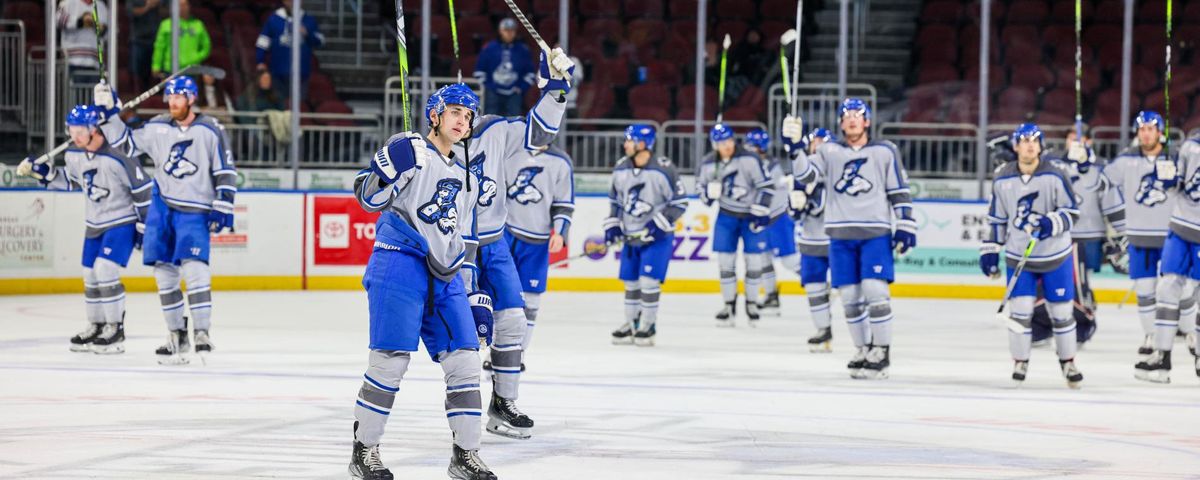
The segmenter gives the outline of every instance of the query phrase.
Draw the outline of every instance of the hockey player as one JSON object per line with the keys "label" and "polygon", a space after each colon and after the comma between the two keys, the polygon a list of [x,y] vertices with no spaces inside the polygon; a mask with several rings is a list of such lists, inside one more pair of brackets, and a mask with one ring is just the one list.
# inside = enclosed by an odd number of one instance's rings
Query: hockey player
{"label": "hockey player", "polygon": [[[454,444],[448,474],[454,479],[496,478],[479,458],[481,408],[479,347],[492,339],[491,299],[484,292],[475,290],[460,272],[476,255],[475,203],[482,190],[469,176],[468,158],[458,144],[469,136],[478,108],[478,97],[464,84],[453,84],[437,90],[428,100],[424,112],[432,130],[425,137],[409,131],[392,136],[374,156],[370,167],[358,173],[354,187],[360,205],[367,211],[384,211],[377,223],[375,245],[362,281],[368,296],[370,320],[369,365],[356,401],[353,452],[349,470],[354,479],[391,480],[393,476],[380,460],[378,447],[401,381],[420,342],[444,371],[446,387],[445,406]],[[497,129],[488,137],[510,133]]]}
{"label": "hockey player", "polygon": [[18,168],[18,173],[31,175],[50,190],[82,190],[85,195],[85,237],[82,259],[88,327],[70,339],[71,351],[116,354],[124,352],[125,288],[120,278],[120,269],[126,267],[133,248],[141,248],[141,238],[151,193],[150,180],[139,164],[108,144],[99,129],[100,113],[93,105],[77,105],[66,115],[66,126],[74,146],[64,152],[65,167],[53,167],[51,163],[35,163],[27,157]]}
{"label": "hockey player", "polygon": [[508,214],[505,236],[520,279],[527,323],[521,350],[527,351],[531,342],[540,304],[540,297],[546,290],[550,254],[559,252],[564,248],[574,209],[574,184],[572,163],[568,154],[556,146],[550,145],[508,160],[505,164],[507,183],[505,192]]}
{"label": "hockey player", "polygon": [[780,307],[777,278],[774,267],[775,259],[779,259],[783,267],[792,272],[800,272],[800,258],[797,252],[795,236],[795,223],[789,214],[789,196],[794,183],[791,173],[791,162],[774,159],[770,159],[767,152],[770,144],[769,134],[763,129],[754,129],[747,133],[743,143],[746,149],[758,155],[769,163],[768,171],[774,182],[774,194],[770,210],[770,220],[766,232],[769,247],[762,252],[762,281],[765,298],[759,305],[760,314],[780,316]]}
{"label": "hockey player", "polygon": [[[1169,223],[1169,231],[1163,246],[1161,260],[1161,274],[1156,289],[1156,308],[1153,350],[1149,356],[1135,365],[1135,378],[1158,383],[1170,383],[1171,353],[1177,330],[1185,313],[1185,303],[1195,303],[1195,288],[1200,279],[1200,183],[1200,137],[1192,137],[1180,147],[1178,161],[1163,159],[1158,160],[1152,173],[1154,182],[1170,189],[1177,187],[1178,192],[1171,195],[1176,197]],[[1200,356],[1195,357],[1195,372],[1200,377]],[[1200,336],[1200,326],[1196,326],[1196,334]]]}
{"label": "hockey player", "polygon": [[717,123],[710,132],[710,141],[714,150],[705,156],[698,166],[697,179],[701,200],[707,204],[718,203],[719,209],[714,230],[713,249],[718,255],[721,289],[724,306],[716,315],[717,325],[721,327],[733,327],[736,314],[737,286],[736,261],[740,240],[745,266],[745,312],[750,326],[755,326],[760,317],[758,299],[763,257],[762,253],[768,249],[768,236],[765,230],[771,221],[771,208],[774,204],[775,188],[767,162],[757,155],[737,145],[733,131],[723,124]]}
{"label": "hockey player", "polygon": [[801,119],[789,116],[784,122],[783,136],[795,158],[793,170],[801,183],[816,182],[823,174],[826,186],[825,229],[830,238],[829,254],[832,286],[839,289],[852,339],[858,350],[847,366],[853,378],[886,378],[888,374],[893,317],[888,284],[894,280],[893,253],[903,255],[916,246],[916,231],[907,179],[895,145],[886,141],[871,141],[868,136],[871,114],[869,106],[860,99],[848,98],[840,105],[839,114],[843,136],[840,141],[820,144],[813,156],[802,155],[800,146],[803,136]]}
{"label": "hockey player", "polygon": [[[800,262],[800,282],[805,291],[816,333],[806,341],[812,353],[830,353],[832,339],[829,278],[829,238],[825,231],[823,216],[826,203],[826,192],[822,174],[818,174],[817,180],[807,185],[802,185],[790,192],[792,212],[800,224],[797,241],[801,255]],[[800,146],[805,155],[814,155],[821,144],[836,141],[835,137],[824,128],[815,128],[806,135]]]}
{"label": "hockey player", "polygon": [[1011,142],[1017,154],[1017,161],[1008,163],[999,169],[994,180],[988,215],[990,227],[988,236],[981,247],[980,265],[984,274],[992,278],[999,278],[1000,252],[1005,254],[1008,278],[1011,283],[1016,265],[1029,253],[1023,269],[1013,285],[1010,300],[1009,347],[1014,360],[1013,381],[1024,382],[1027,373],[1032,341],[1031,319],[1039,281],[1045,293],[1054,327],[1054,335],[1061,369],[1070,387],[1078,388],[1083,377],[1074,363],[1077,345],[1071,301],[1074,297],[1074,290],[1071,230],[1079,214],[1076,197],[1063,171],[1040,159],[1043,146],[1043,134],[1036,124],[1026,123],[1014,130]]}
{"label": "hockey player", "polygon": [[477,262],[468,266],[466,274],[494,299],[496,331],[495,341],[490,350],[490,364],[494,388],[488,413],[487,432],[521,440],[529,438],[535,422],[516,408],[527,324],[521,281],[508,243],[504,235],[507,218],[507,184],[506,165],[527,158],[530,152],[549,144],[556,134],[565,111],[565,93],[570,91],[569,81],[575,65],[560,48],[542,55],[537,81],[543,95],[526,117],[508,118],[492,115],[483,116],[474,127],[470,143],[480,145],[469,152],[472,178],[479,186],[477,206],[479,241]]}
{"label": "hockey player", "polygon": [[1154,332],[1156,283],[1159,271],[1158,266],[1176,196],[1170,195],[1164,181],[1156,179],[1154,174],[1155,162],[1171,160],[1164,155],[1162,131],[1165,124],[1164,120],[1158,113],[1151,111],[1142,111],[1134,118],[1133,127],[1137,136],[1138,146],[1123,152],[1105,167],[1103,171],[1125,200],[1126,234],[1129,258],[1129,275],[1133,282],[1138,304],[1138,315],[1143,328],[1144,342],[1138,351],[1139,355],[1150,355],[1154,349],[1153,336]]}
{"label": "hockey player", "polygon": [[626,155],[618,161],[613,173],[609,193],[610,215],[604,222],[606,245],[624,244],[620,260],[619,277],[625,288],[625,323],[612,333],[613,344],[635,343],[640,346],[653,346],[655,342],[657,313],[662,284],[665,280],[674,242],[675,222],[685,213],[687,201],[684,188],[670,160],[664,157],[654,158],[653,152],[656,136],[654,128],[644,124],[633,124],[626,129],[624,147]]}
{"label": "hockey player", "polygon": [[188,360],[180,355],[190,350],[186,318],[183,313],[184,297],[181,288],[181,277],[188,287],[187,301],[194,323],[193,343],[198,354],[208,354],[213,348],[209,332],[211,325],[211,272],[209,264],[210,234],[233,229],[237,175],[227,134],[216,118],[197,111],[193,107],[198,94],[197,84],[190,77],[180,76],[168,81],[163,90],[170,112],[156,116],[135,130],[127,126],[116,116],[120,109],[119,100],[106,83],[97,84],[94,91],[96,105],[104,110],[103,132],[114,146],[125,149],[131,157],[144,152],[155,162],[153,197],[146,220],[143,263],[153,267],[160,300],[169,332],[168,342],[156,351],[162,364],[185,364]]}

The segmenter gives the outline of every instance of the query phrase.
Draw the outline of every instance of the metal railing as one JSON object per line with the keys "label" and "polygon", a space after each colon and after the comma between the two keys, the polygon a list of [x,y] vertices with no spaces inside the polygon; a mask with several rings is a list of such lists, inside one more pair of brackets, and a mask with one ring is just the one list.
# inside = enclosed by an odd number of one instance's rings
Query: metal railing
{"label": "metal railing", "polygon": [[[817,127],[823,127],[837,132],[838,126],[838,109],[843,99],[838,96],[838,85],[834,83],[802,83],[795,86],[797,94],[798,112],[804,121],[806,130]],[[775,83],[768,90],[768,131],[774,133],[780,131],[783,119],[792,110],[788,104],[782,83]],[[864,98],[874,112],[878,112],[878,95],[874,86],[862,83],[851,83],[846,85],[848,97]],[[770,154],[777,156],[783,155],[781,142],[773,142]],[[879,125],[872,123],[872,134],[878,134]]]}
{"label": "metal railing", "polygon": [[[398,132],[402,127],[402,99],[399,76],[391,76],[385,81],[384,92],[384,104],[382,125],[384,138]],[[410,118],[414,127],[423,125],[421,119],[424,111],[426,94],[422,89],[419,77],[409,76],[408,82],[410,98]],[[480,112],[484,111],[484,98],[482,84],[478,79],[471,77],[463,77],[462,82],[470,86],[480,97]],[[455,77],[430,77],[433,90],[460,81]]]}
{"label": "metal railing", "polygon": [[[573,161],[573,169],[578,172],[603,172],[610,171],[619,159],[625,155],[623,144],[625,140],[624,132],[626,127],[638,121],[623,119],[567,119],[565,133],[555,142],[563,147]],[[653,126],[657,131],[662,132],[662,127],[654,121],[639,121]],[[660,155],[663,150],[661,133],[656,147]]]}
{"label": "metal railing", "polygon": [[[32,58],[34,52],[44,52],[44,47],[33,47],[26,57],[25,79],[23,93],[25,101],[24,124],[27,128],[26,147],[32,151],[34,147],[34,137],[44,138],[46,134],[46,102],[49,97],[46,93],[46,62],[44,57],[39,59]],[[68,79],[67,64],[65,58],[58,58],[55,70],[57,76],[55,98],[56,110],[55,115],[63,119],[71,107],[67,107],[68,89]],[[58,137],[65,133],[60,131]]]}
{"label": "metal railing", "polygon": [[[692,173],[701,159],[693,158],[693,146],[696,141],[705,142],[705,146],[700,149],[707,153],[711,148],[707,146],[709,129],[717,122],[709,121],[703,122],[702,132],[698,135],[694,132],[695,120],[670,120],[662,124],[658,131],[657,140],[657,152],[661,155],[671,159],[680,173]],[[768,128],[765,123],[754,121],[724,121],[723,124],[734,129],[739,139],[749,130],[755,128]]]}
{"label": "metal railing", "polygon": [[976,155],[977,148],[976,139],[977,126],[972,124],[912,123],[897,123],[885,123],[879,127],[879,138],[893,142],[898,148],[902,162],[909,176],[914,177],[941,178],[974,178],[978,170]]}
{"label": "metal railing", "polygon": [[[25,28],[22,21],[14,20],[0,19],[0,115],[10,112],[9,116],[19,124],[28,125],[25,121],[26,94],[25,87],[26,83],[25,72],[26,59],[25,46]],[[0,125],[6,123],[0,120]]]}

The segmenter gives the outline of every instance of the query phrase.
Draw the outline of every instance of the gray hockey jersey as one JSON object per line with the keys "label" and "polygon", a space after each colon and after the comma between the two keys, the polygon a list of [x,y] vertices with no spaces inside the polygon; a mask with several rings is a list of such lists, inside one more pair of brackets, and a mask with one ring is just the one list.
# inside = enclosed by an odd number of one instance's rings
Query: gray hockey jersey
{"label": "gray hockey jersey", "polygon": [[[1161,182],[1155,180],[1154,169],[1154,159],[1147,158],[1137,149],[1124,151],[1105,167],[1103,172],[1124,198],[1126,226],[1126,234],[1130,245],[1146,248],[1162,248],[1167,233],[1171,214],[1174,207],[1175,195],[1170,194]],[[1157,159],[1167,158],[1160,154]]]}
{"label": "gray hockey jersey", "polygon": [[992,192],[988,212],[989,230],[988,243],[1002,244],[1009,268],[1014,268],[1023,256],[1031,237],[1026,228],[1038,225],[1041,218],[1048,216],[1061,232],[1036,244],[1024,268],[1030,272],[1041,273],[1052,271],[1071,255],[1074,246],[1070,231],[1079,213],[1075,195],[1064,172],[1047,161],[1039,162],[1032,175],[1023,176],[1018,169],[1018,162],[1014,161],[1001,167],[993,181]]}
{"label": "gray hockey jersey", "polygon": [[[774,219],[780,216],[788,214],[788,210],[790,206],[790,192],[793,187],[793,178],[790,174],[790,162],[773,159],[767,160],[769,166],[768,169],[769,175],[773,182],[773,193],[769,207],[770,213],[770,217]],[[785,168],[789,171],[785,172]]]}
{"label": "gray hockey jersey", "polygon": [[145,220],[151,197],[151,180],[137,162],[106,143],[93,154],[73,146],[64,152],[65,167],[56,167],[57,175],[46,187],[52,190],[81,190],[85,197],[85,237],[95,238],[112,228]]}
{"label": "gray hockey jersey", "polygon": [[[406,246],[424,252],[431,274],[445,281],[450,281],[466,263],[473,260],[478,243],[475,221],[476,203],[481,192],[478,185],[473,186],[471,192],[466,189],[467,169],[462,156],[452,150],[450,158],[443,156],[430,144],[432,161],[418,164],[400,175],[397,181],[390,185],[384,184],[369,167],[360,171],[355,180],[355,193],[361,207],[370,212],[384,211],[377,224],[375,249],[400,250]],[[404,138],[402,133],[390,138],[375,155],[387,155],[387,146]]]}
{"label": "gray hockey jersey", "polygon": [[793,165],[796,178],[803,183],[818,181],[823,177],[826,188],[825,230],[830,237],[838,239],[863,239],[892,234],[893,212],[898,221],[911,221],[912,202],[907,177],[895,145],[887,141],[871,141],[859,149],[852,147],[843,141],[822,143],[814,155],[798,155]]}
{"label": "gray hockey jersey", "polygon": [[718,182],[721,187],[721,197],[717,201],[722,212],[741,217],[752,216],[769,216],[774,201],[775,189],[768,163],[756,154],[744,149],[739,145],[729,160],[721,161],[715,151],[707,154],[697,168],[698,191],[705,192],[709,182]]}
{"label": "gray hockey jersey", "polygon": [[155,164],[153,176],[159,194],[167,205],[177,210],[188,212],[207,212],[213,208],[213,202],[219,198],[232,204],[237,182],[237,174],[227,135],[223,126],[213,117],[198,112],[193,122],[186,128],[180,126],[167,114],[157,115],[139,128],[133,129],[114,118],[101,125],[102,130],[113,146],[125,151],[132,158],[141,153],[148,154]]}
{"label": "gray hockey jersey", "polygon": [[574,209],[574,182],[571,158],[558,147],[551,145],[547,149],[532,153],[527,151],[505,162],[507,185],[503,188],[508,211],[507,229],[511,234],[529,243],[541,244],[548,241],[554,231],[565,237],[568,233]]}
{"label": "gray hockey jersey", "polygon": [[1191,137],[1179,148],[1178,173],[1180,177],[1179,189],[1170,221],[1169,230],[1191,243],[1200,243],[1200,137]]}
{"label": "gray hockey jersey", "polygon": [[1110,181],[1103,171],[1104,163],[1099,161],[1081,173],[1078,163],[1057,155],[1042,157],[1052,162],[1056,167],[1060,168],[1071,182],[1080,212],[1079,217],[1071,229],[1071,235],[1074,240],[1092,240],[1101,239],[1107,236],[1106,220],[1118,234],[1124,234],[1126,224],[1124,206],[1124,201],[1119,190],[1113,187]]}
{"label": "gray hockey jersey", "polygon": [[558,102],[552,95],[544,94],[525,117],[506,118],[492,115],[482,117],[476,124],[470,141],[471,167],[474,181],[480,185],[480,194],[478,200],[478,217],[481,244],[488,244],[499,239],[504,230],[507,218],[506,186],[509,182],[506,165],[511,160],[527,157],[528,152],[551,143],[558,131],[565,109],[565,102]]}
{"label": "gray hockey jersey", "polygon": [[651,158],[644,168],[637,168],[629,157],[622,157],[613,171],[609,193],[610,207],[610,216],[605,222],[605,228],[618,223],[626,234],[644,231],[650,222],[655,222],[660,229],[667,232],[674,232],[674,222],[685,212],[687,204],[686,192],[671,161],[665,157]]}
{"label": "gray hockey jersey", "polygon": [[[830,239],[825,230],[824,213],[827,200],[827,194],[825,185],[823,181],[817,180],[809,197],[805,213],[801,215],[799,233],[797,241],[800,253],[804,255],[820,257],[828,257]],[[817,178],[823,178],[823,174],[818,170]]]}

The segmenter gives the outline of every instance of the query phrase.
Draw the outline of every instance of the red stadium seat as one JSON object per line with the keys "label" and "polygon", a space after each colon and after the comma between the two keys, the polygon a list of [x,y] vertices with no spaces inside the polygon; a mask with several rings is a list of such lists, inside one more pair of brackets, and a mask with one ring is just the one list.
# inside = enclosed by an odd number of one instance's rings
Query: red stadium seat
{"label": "red stadium seat", "polygon": [[[1083,66],[1081,88],[1085,96],[1095,93],[1102,83],[1101,69],[1093,63],[1084,62]],[[1054,89],[1068,89],[1074,92],[1074,64],[1069,65],[1062,65],[1057,68],[1057,78]]]}
{"label": "red stadium seat", "polygon": [[1097,23],[1109,23],[1119,25],[1123,22],[1124,14],[1124,6],[1122,0],[1102,0],[1097,5],[1094,15],[1087,19]]}
{"label": "red stadium seat", "polygon": [[661,0],[624,0],[624,15],[628,18],[643,18],[662,19],[664,16],[664,8]]}
{"label": "red stadium seat", "polygon": [[767,106],[767,94],[754,85],[748,85],[741,93],[735,101],[734,105],[738,107],[743,107],[765,111]]}
{"label": "red stadium seat", "polygon": [[[488,0],[488,14],[492,16],[503,18],[504,17],[512,17],[512,13],[504,0]],[[534,12],[531,8],[531,0],[515,0],[514,2],[522,11],[528,15]],[[446,2],[433,2],[435,4]]]}
{"label": "red stadium seat", "polygon": [[1039,45],[1033,45],[1023,42],[1014,42],[1006,46],[1004,57],[1005,63],[1009,65],[1040,65],[1042,62],[1042,52]]}
{"label": "red stadium seat", "polygon": [[663,21],[654,19],[643,19],[639,18],[629,22],[625,41],[631,43],[639,49],[644,50],[659,44],[665,39],[666,31],[666,25]]}
{"label": "red stadium seat", "polygon": [[1200,2],[1192,1],[1187,4],[1183,9],[1182,16],[1183,23],[1200,23]]}
{"label": "red stadium seat", "polygon": [[[479,15],[483,15],[486,9],[484,0],[456,0],[455,2],[456,16],[461,20],[464,16]],[[557,8],[558,2],[555,0],[553,2],[554,8]],[[538,12],[543,10],[534,10]],[[536,9],[536,2],[534,2]]]}
{"label": "red stadium seat", "polygon": [[1096,59],[1101,68],[1106,71],[1119,71],[1122,61],[1123,49],[1122,40],[1118,39],[1101,44],[1097,52]]}
{"label": "red stadium seat", "polygon": [[724,20],[717,24],[712,37],[718,39],[718,43],[727,33],[735,41],[742,39],[750,26],[745,22],[740,20]]}
{"label": "red stadium seat", "polygon": [[779,48],[780,36],[789,29],[793,29],[795,25],[776,20],[764,20],[758,27],[763,36],[763,47],[773,50]]}
{"label": "red stadium seat", "polygon": [[[1051,1],[1052,6],[1050,17],[1052,21],[1071,25],[1075,20],[1075,13],[1074,8],[1075,2],[1067,1]],[[1095,16],[1095,9],[1090,1],[1081,1],[1083,23],[1087,23],[1096,20]]]}
{"label": "red stadium seat", "polygon": [[1073,51],[1075,43],[1075,35],[1073,25],[1067,24],[1050,25],[1040,30],[1041,34],[1042,43],[1052,47],[1057,50],[1061,50],[1065,48]]}
{"label": "red stadium seat", "polygon": [[1011,107],[1003,106],[997,109],[989,111],[989,122],[1008,124],[1013,124],[1026,122],[1031,120],[1033,116],[1033,110],[1018,106]]}
{"label": "red stadium seat", "polygon": [[[1055,52],[1053,62],[1056,67],[1065,68],[1069,67],[1073,69],[1075,61],[1075,46],[1073,42],[1067,43],[1063,42],[1059,42]],[[1083,44],[1081,47],[1081,53],[1082,63],[1087,64],[1091,62],[1095,54],[1091,45]]]}
{"label": "red stadium seat", "polygon": [[750,20],[754,18],[757,12],[756,4],[750,0],[717,0],[714,14],[717,18],[728,19]]}
{"label": "red stadium seat", "polygon": [[[1114,87],[1100,93],[1096,96],[1094,104],[1097,115],[1106,114],[1110,114],[1113,116],[1118,116],[1120,111],[1121,93],[1119,87]],[[1137,103],[1136,97],[1131,99],[1131,102]],[[1136,109],[1136,106],[1131,107]]]}
{"label": "red stadium seat", "polygon": [[583,32],[586,37],[599,41],[600,39],[619,40],[624,37],[624,26],[622,21],[614,18],[592,18],[585,21],[582,27]]}
{"label": "red stadium seat", "polygon": [[1040,23],[1047,19],[1049,15],[1049,9],[1044,1],[1037,0],[1016,0],[1008,10],[1006,18],[1009,24],[1035,24]]}
{"label": "red stadium seat", "polygon": [[1032,90],[1036,90],[1047,87],[1054,84],[1056,78],[1054,73],[1044,66],[1039,64],[1033,64],[1029,65],[1016,65],[1012,67],[1012,73],[1010,81],[1010,85],[1017,86],[1026,87]]}
{"label": "red stadium seat", "polygon": [[255,15],[248,10],[237,8],[231,8],[224,11],[221,16],[221,23],[228,25],[241,25],[254,26],[260,31],[263,24],[257,21]]}
{"label": "red stadium seat", "polygon": [[1036,110],[1037,104],[1037,95],[1035,91],[1022,87],[1014,86],[1006,89],[1000,93],[994,106],[1000,109],[1008,108],[1011,109],[1022,109],[1026,111],[1032,111]]}
{"label": "red stadium seat", "polygon": [[[1140,105],[1140,110],[1153,110],[1166,116],[1165,99],[1161,91],[1157,91],[1146,94]],[[1181,113],[1187,113],[1176,110],[1184,105],[1173,103],[1174,108],[1170,119],[1173,126]],[[1132,100],[1136,103],[1136,97]]]}
{"label": "red stadium seat", "polygon": [[[1140,24],[1134,26],[1133,33],[1134,45],[1141,45],[1154,44],[1166,46],[1166,38],[1165,29],[1163,24]],[[1117,36],[1118,40],[1123,37]]]}
{"label": "red stadium seat", "polygon": [[1089,26],[1085,25],[1081,32],[1082,39],[1085,44],[1096,45],[1100,45],[1114,41],[1119,43],[1123,37],[1123,33],[1120,25],[1112,24],[1096,24]]}
{"label": "red stadium seat", "polygon": [[656,83],[672,86],[681,84],[683,72],[674,64],[668,61],[662,60],[657,60],[646,65],[647,71],[647,82]]}
{"label": "red stadium seat", "polygon": [[[658,51],[658,58],[664,60],[668,61],[676,65],[680,68],[685,68],[690,65],[694,65],[695,59],[695,40],[677,35],[671,35],[660,47]],[[686,52],[693,52],[690,56]]]}
{"label": "red stadium seat", "polygon": [[668,3],[669,12],[672,19],[695,19],[696,17],[698,4],[697,0],[673,0]]}
{"label": "red stadium seat", "polygon": [[313,72],[310,77],[306,102],[312,105],[319,105],[325,102],[339,100],[334,86],[331,80],[324,74],[320,72]]}
{"label": "red stadium seat", "polygon": [[1141,65],[1136,65],[1132,67],[1131,78],[1132,86],[1131,90],[1136,95],[1145,94],[1159,87],[1160,81],[1159,75],[1156,71]]}
{"label": "red stadium seat", "polygon": [[619,3],[606,0],[579,0],[578,13],[585,17],[617,17],[621,15]]}
{"label": "red stadium seat", "polygon": [[[315,113],[340,114],[352,114],[353,110],[340,100],[330,100],[319,103],[315,109]],[[322,125],[350,127],[355,125],[354,120],[343,118],[336,119],[318,119],[317,123]]]}
{"label": "red stadium seat", "polygon": [[[1004,67],[994,64],[989,66],[989,91],[993,93],[999,92],[1007,85]],[[979,78],[978,64],[970,64],[965,73],[964,80],[971,86],[965,90],[973,95],[977,95],[977,86]]]}
{"label": "red stadium seat", "polygon": [[670,92],[666,85],[651,83],[647,83],[630,88],[628,92],[628,101],[631,106],[645,105],[666,108],[670,108]]}
{"label": "red stadium seat", "polygon": [[[967,4],[963,11],[964,15],[968,21],[975,24],[979,24],[981,9],[981,5],[978,0],[974,0]],[[991,15],[991,19],[994,26],[1004,20],[1007,8],[1007,2],[991,1],[992,8]]]}
{"label": "red stadium seat", "polygon": [[[1136,3],[1139,4],[1135,13],[1135,18],[1138,23],[1151,23],[1160,25],[1160,29],[1165,24],[1166,18],[1166,2],[1162,0],[1144,0]],[[1173,16],[1182,13],[1178,6],[1174,6]],[[1176,2],[1177,5],[1184,2]]]}
{"label": "red stadium seat", "polygon": [[596,68],[592,79],[598,80],[603,79],[603,83],[607,83],[609,87],[616,86],[624,86],[629,84],[630,78],[630,71],[626,59],[622,58],[616,58],[612,59],[606,59],[600,62],[600,66]]}
{"label": "red stadium seat", "polygon": [[916,46],[943,45],[948,44],[952,46],[956,46],[958,34],[956,27],[945,25],[928,25],[923,27],[917,35],[916,42]]}
{"label": "red stadium seat", "polygon": [[960,2],[949,0],[935,0],[926,3],[922,10],[921,20],[930,23],[939,23],[954,24],[958,22],[962,15],[962,6]]}
{"label": "red stadium seat", "polygon": [[[686,107],[690,110],[695,104],[695,84],[688,84],[676,89],[675,98],[675,105],[681,109]],[[710,85],[706,85],[703,98],[706,110],[710,110],[716,106],[717,102],[718,93],[716,88]]]}
{"label": "red stadium seat", "polygon": [[960,81],[959,72],[952,64],[935,64],[931,65],[923,58],[922,62],[919,72],[918,70],[917,85],[923,85],[941,83],[950,83]]}
{"label": "red stadium seat", "polygon": [[957,49],[955,43],[943,42],[942,43],[930,44],[923,46],[920,51],[920,61],[926,63],[930,62],[939,63],[954,63],[957,59]]}
{"label": "red stadium seat", "polygon": [[760,120],[759,115],[765,110],[761,107],[736,106],[726,110],[723,115],[724,119],[731,121],[756,121]]}
{"label": "red stadium seat", "polygon": [[[675,20],[669,23],[669,28],[672,34],[680,36],[690,42],[694,42],[697,34],[697,23],[693,20]],[[694,57],[694,46],[693,49],[692,47]]]}
{"label": "red stadium seat", "polygon": [[668,109],[658,106],[638,105],[633,108],[633,116],[638,119],[647,120],[652,120],[661,123],[670,120],[671,116]]}
{"label": "red stadium seat", "polygon": [[796,1],[792,0],[763,0],[759,7],[759,14],[761,19],[768,19],[783,20],[788,22],[794,24],[796,9]]}
{"label": "red stadium seat", "polygon": [[1075,108],[1075,93],[1073,89],[1058,88],[1045,93],[1042,98],[1042,110],[1056,112],[1074,112]]}

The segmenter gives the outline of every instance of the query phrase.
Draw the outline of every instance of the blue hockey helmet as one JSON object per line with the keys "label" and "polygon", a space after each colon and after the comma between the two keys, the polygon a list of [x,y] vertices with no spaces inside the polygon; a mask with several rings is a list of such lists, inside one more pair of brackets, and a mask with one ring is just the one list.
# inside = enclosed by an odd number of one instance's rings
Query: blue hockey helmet
{"label": "blue hockey helmet", "polygon": [[746,144],[754,147],[763,152],[767,151],[770,145],[770,136],[766,131],[760,128],[756,128],[747,133],[744,142]]}
{"label": "blue hockey helmet", "polygon": [[653,150],[656,139],[656,131],[651,125],[638,123],[628,126],[625,131],[625,139],[637,142],[644,142],[647,150]]}
{"label": "blue hockey helmet", "polygon": [[90,127],[96,127],[100,122],[100,116],[99,109],[93,105],[87,104],[82,104],[74,107],[68,112],[65,118],[65,123],[68,128],[77,126]]}
{"label": "blue hockey helmet", "polygon": [[1147,110],[1137,112],[1139,113],[1134,117],[1133,128],[1135,132],[1141,127],[1145,125],[1155,125],[1160,132],[1165,129],[1165,119],[1155,111]]}
{"label": "blue hockey helmet", "polygon": [[198,97],[198,87],[195,81],[189,76],[184,75],[170,79],[166,84],[163,90],[165,98],[171,95],[179,94],[188,95],[190,99]]}
{"label": "blue hockey helmet", "polygon": [[480,100],[478,96],[466,85],[462,83],[456,83],[441,87],[430,96],[425,107],[425,116],[428,120],[430,113],[443,114],[447,105],[460,105],[469,109],[472,113],[472,121],[477,117]]}
{"label": "blue hockey helmet", "polygon": [[1014,130],[1010,137],[1011,146],[1015,151],[1022,139],[1032,138],[1037,140],[1040,148],[1044,148],[1044,135],[1041,129],[1035,123],[1023,123]]}
{"label": "blue hockey helmet", "polygon": [[857,98],[846,98],[839,107],[838,115],[839,119],[845,116],[846,113],[851,112],[858,112],[866,120],[871,120],[871,110],[868,104],[862,100]]}
{"label": "blue hockey helmet", "polygon": [[834,135],[828,130],[824,128],[816,127],[803,137],[801,145],[803,150],[807,151],[815,139],[821,139],[827,142],[831,142],[836,141],[836,136]]}
{"label": "blue hockey helmet", "polygon": [[717,123],[712,128],[709,135],[711,143],[715,146],[717,143],[734,138],[734,131],[722,123]]}

